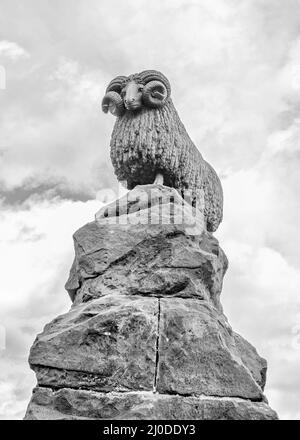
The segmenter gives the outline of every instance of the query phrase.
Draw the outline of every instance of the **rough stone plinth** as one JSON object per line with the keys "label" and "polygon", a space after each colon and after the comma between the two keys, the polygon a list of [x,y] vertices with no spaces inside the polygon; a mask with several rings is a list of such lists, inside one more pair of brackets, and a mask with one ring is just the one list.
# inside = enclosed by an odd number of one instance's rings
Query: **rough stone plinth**
{"label": "rough stone plinth", "polygon": [[[123,198],[118,204],[120,210],[116,213],[114,204],[100,210],[94,221],[81,228],[74,234],[75,258],[66,287],[74,304],[69,312],[53,320],[36,339],[31,349],[29,362],[37,377],[38,385],[34,392],[26,414],[26,419],[75,419],[79,418],[108,419],[276,419],[276,413],[270,409],[263,393],[266,377],[266,361],[260,357],[254,347],[233,331],[223,313],[220,298],[223,279],[228,265],[227,258],[214,237],[205,230],[202,213],[196,213],[171,189],[160,186],[154,187],[154,197],[152,206],[145,198],[154,185],[136,187],[129,195],[130,203]],[[154,212],[158,221],[150,224],[144,221]],[[184,221],[175,223],[174,213],[180,212]],[[173,199],[167,202],[170,193]]]}
{"label": "rough stone plinth", "polygon": [[117,392],[104,393],[66,388],[56,389],[36,387],[33,391],[33,395],[26,414],[26,420],[74,420],[78,419],[133,420],[243,420],[272,420],[277,418],[276,414],[266,403],[247,400],[237,398],[201,397],[160,394],[155,394],[151,392],[127,392],[123,393]]}

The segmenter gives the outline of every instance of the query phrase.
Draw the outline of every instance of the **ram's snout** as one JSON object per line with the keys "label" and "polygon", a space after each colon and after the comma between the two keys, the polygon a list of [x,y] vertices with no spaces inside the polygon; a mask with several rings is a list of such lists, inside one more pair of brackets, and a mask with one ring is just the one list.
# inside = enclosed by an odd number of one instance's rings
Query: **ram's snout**
{"label": "ram's snout", "polygon": [[139,84],[138,83],[134,81],[130,81],[126,86],[126,87],[123,91],[124,102],[126,109],[131,110],[136,110],[142,107],[142,95],[143,85]]}

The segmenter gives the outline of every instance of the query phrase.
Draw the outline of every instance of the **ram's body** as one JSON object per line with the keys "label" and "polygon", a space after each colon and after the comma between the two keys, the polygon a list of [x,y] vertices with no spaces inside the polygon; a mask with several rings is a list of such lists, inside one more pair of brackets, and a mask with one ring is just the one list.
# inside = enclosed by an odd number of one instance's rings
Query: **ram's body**
{"label": "ram's body", "polygon": [[160,108],[151,108],[144,106],[137,111],[126,111],[117,117],[111,139],[111,157],[117,178],[121,181],[126,181],[129,190],[138,185],[153,183],[158,172],[163,175],[165,185],[173,187],[183,192],[190,191],[193,201],[203,200],[197,196],[204,192],[204,212],[208,231],[214,232],[222,221],[223,203],[223,195],[220,181],[214,169],[207,163],[191,140],[185,128],[178,115],[170,97],[168,97]]}

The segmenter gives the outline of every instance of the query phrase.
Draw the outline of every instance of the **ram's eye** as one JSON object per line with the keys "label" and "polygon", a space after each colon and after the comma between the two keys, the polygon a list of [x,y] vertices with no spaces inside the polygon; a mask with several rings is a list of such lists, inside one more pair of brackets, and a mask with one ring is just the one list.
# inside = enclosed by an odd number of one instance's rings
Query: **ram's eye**
{"label": "ram's eye", "polygon": [[141,91],[143,90],[144,86],[143,85],[139,85],[138,90]]}

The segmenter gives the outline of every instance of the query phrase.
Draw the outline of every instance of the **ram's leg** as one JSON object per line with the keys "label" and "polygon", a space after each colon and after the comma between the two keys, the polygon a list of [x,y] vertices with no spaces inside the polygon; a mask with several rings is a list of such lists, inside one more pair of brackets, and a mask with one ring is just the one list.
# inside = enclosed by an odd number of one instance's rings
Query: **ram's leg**
{"label": "ram's leg", "polygon": [[162,174],[161,173],[157,173],[154,181],[154,184],[159,185],[163,185],[164,183],[164,178]]}

